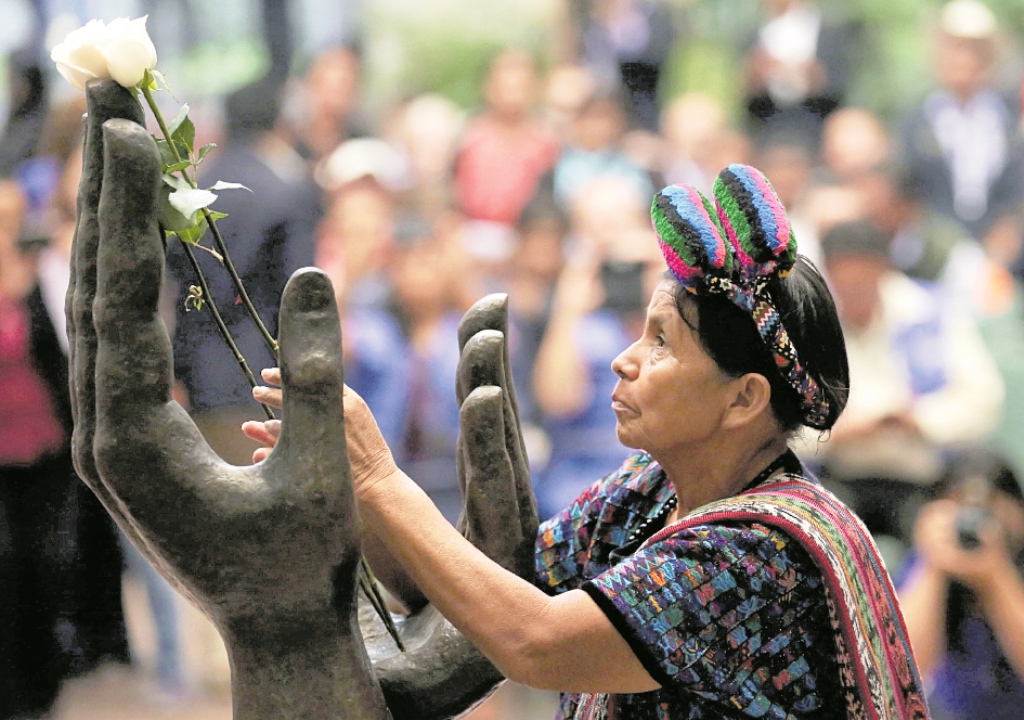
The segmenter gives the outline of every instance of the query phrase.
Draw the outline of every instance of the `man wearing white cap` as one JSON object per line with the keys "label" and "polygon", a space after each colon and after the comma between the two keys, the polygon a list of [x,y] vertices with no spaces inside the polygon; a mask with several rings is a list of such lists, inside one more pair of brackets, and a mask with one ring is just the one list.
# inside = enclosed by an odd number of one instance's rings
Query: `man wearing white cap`
{"label": "man wearing white cap", "polygon": [[1014,103],[993,87],[992,75],[997,53],[998,26],[993,11],[977,0],[952,0],[941,9],[934,71],[939,85],[910,116],[902,137],[904,161],[926,204],[958,220],[1000,261],[1011,266],[1017,263],[1021,233],[1020,215],[1024,200],[1024,149],[1018,134],[1019,112]]}

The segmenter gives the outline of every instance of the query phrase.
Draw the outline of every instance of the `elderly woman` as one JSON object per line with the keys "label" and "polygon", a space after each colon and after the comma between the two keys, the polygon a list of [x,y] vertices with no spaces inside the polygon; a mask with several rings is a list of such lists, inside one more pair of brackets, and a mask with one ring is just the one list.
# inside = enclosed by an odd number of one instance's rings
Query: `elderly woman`
{"label": "elderly woman", "polygon": [[[396,567],[511,680],[563,692],[558,718],[927,718],[927,712],[897,601],[876,549],[858,519],[809,475],[787,446],[801,425],[825,432],[845,407],[848,380],[846,353],[832,298],[815,267],[799,256],[783,209],[763,175],[752,168],[734,164],[719,175],[712,202],[688,186],[669,186],[655,197],[653,221],[670,273],[652,294],[642,335],[611,363],[618,380],[610,401],[620,441],[638,451],[541,527],[536,542],[534,585],[490,561],[450,526],[419,487],[397,467],[364,403],[346,391],[345,422],[353,481],[364,523],[396,563],[380,575],[397,581]],[[273,445],[276,427],[250,422],[245,433]],[[279,402],[281,391],[263,386],[253,392],[262,401]]]}

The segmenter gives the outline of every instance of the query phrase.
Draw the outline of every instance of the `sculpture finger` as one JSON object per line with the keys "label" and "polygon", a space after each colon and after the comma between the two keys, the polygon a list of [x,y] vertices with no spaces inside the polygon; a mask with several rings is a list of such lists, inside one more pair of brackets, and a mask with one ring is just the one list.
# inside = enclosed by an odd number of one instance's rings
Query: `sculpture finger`
{"label": "sculpture finger", "polygon": [[[143,127],[130,120],[112,119],[103,124],[103,180],[97,215],[99,232],[93,323],[96,331],[95,380],[96,419],[94,445],[96,468],[119,513],[138,534],[132,537],[151,560],[159,560],[146,539],[163,548],[180,529],[180,517],[202,517],[204,505],[197,489],[206,479],[228,466],[212,452],[184,410],[170,398],[173,373],[170,342],[158,310],[163,262],[163,247],[156,218],[158,191],[161,182],[159,156],[154,140]],[[79,291],[87,275],[79,273]],[[84,414],[84,403],[79,403],[80,416]]]}
{"label": "sculpture finger", "polygon": [[[507,296],[491,295],[474,305],[476,311],[472,316],[468,313],[460,327],[460,340],[462,347],[457,385],[465,398],[477,387],[492,385],[502,388],[505,442],[513,467],[518,512],[516,516],[524,537],[534,538],[538,525],[536,503],[530,478],[529,465],[521,430],[509,358],[508,335],[495,329],[480,330],[462,343],[461,333],[484,323],[503,328],[507,326]],[[465,449],[461,448],[460,460],[465,463]],[[508,522],[515,521],[510,516]]]}
{"label": "sculpture finger", "polygon": [[460,411],[460,421],[466,430],[466,471],[467,475],[466,514],[470,536],[475,545],[496,562],[517,575],[528,579],[532,577],[534,536],[524,537],[521,525],[514,521],[518,514],[518,499],[516,495],[513,467],[504,442],[504,430],[503,393],[499,387],[477,387],[467,398]]}
{"label": "sculpture finger", "polygon": [[376,613],[366,604],[360,606],[359,623],[373,668],[393,717],[405,720],[446,720],[459,716],[488,697],[504,679],[495,666],[430,604],[400,623],[400,629],[406,649],[404,653],[398,650]]}
{"label": "sculpture finger", "polygon": [[108,490],[103,485],[96,470],[93,448],[96,420],[96,395],[95,374],[97,342],[93,319],[93,304],[96,292],[96,269],[99,232],[98,210],[103,178],[103,150],[102,124],[112,118],[123,118],[143,123],[142,107],[131,93],[112,80],[91,81],[87,87],[88,112],[83,122],[84,136],[82,176],[77,197],[77,218],[71,255],[71,274],[65,305],[69,340],[70,394],[74,426],[72,449],[76,470],[116,520],[119,515]]}
{"label": "sculpture finger", "polygon": [[[474,321],[467,324],[467,318],[471,317],[472,310],[464,316],[460,326],[460,354],[456,379],[457,397],[460,407],[465,402],[465,397],[477,387],[484,386],[502,386],[505,382],[502,358],[504,335],[496,329],[481,328],[472,336],[463,340],[461,336],[463,328],[479,326],[484,315],[478,312]],[[456,454],[458,483],[463,498],[467,497],[467,447],[465,426],[461,424],[457,440]],[[458,527],[465,537],[472,539],[470,533],[464,508]],[[491,315],[495,324],[499,324],[497,315]]]}
{"label": "sculpture finger", "polygon": [[331,516],[329,523],[339,530],[336,539],[341,541],[351,563],[358,558],[358,527],[352,483],[346,448],[342,397],[344,385],[340,323],[333,287],[326,274],[313,268],[297,271],[289,280],[282,295],[280,311],[280,348],[283,397],[283,419],[280,436],[266,463],[267,473],[291,485],[304,497],[329,498],[324,508]]}

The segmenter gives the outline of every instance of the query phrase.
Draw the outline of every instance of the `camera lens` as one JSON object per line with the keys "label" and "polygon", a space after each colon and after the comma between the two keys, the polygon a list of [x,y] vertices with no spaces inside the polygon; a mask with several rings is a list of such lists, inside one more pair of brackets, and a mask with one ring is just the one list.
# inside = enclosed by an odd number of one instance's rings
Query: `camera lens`
{"label": "camera lens", "polygon": [[978,532],[982,525],[992,517],[985,509],[977,507],[965,507],[958,512],[956,518],[956,527],[958,543],[963,549],[974,549],[980,545]]}

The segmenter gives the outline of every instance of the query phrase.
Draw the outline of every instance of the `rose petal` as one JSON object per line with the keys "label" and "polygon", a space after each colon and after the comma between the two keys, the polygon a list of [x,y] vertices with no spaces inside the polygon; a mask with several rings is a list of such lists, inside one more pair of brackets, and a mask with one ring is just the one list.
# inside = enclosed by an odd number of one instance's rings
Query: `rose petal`
{"label": "rose petal", "polygon": [[57,66],[59,72],[76,88],[83,89],[86,81],[93,78],[109,77],[107,62],[99,48],[105,39],[106,29],[102,21],[94,20],[82,27],[69,33],[63,42],[54,47],[51,53],[51,58]]}
{"label": "rose petal", "polygon": [[98,76],[75,66],[56,61],[56,67],[59,73],[75,88],[79,90],[84,90],[87,81]]}
{"label": "rose petal", "polygon": [[109,68],[110,76],[125,87],[133,87],[142,80],[146,71],[155,67],[157,60],[156,50],[146,30],[147,15],[135,20],[124,18],[115,19],[107,26],[104,40],[99,47]]}
{"label": "rose petal", "polygon": [[111,77],[123,86],[129,88],[138,84],[143,78],[146,70],[151,69],[156,61],[150,62],[153,56],[146,44],[133,37],[122,37],[110,40],[104,45],[103,52]]}

